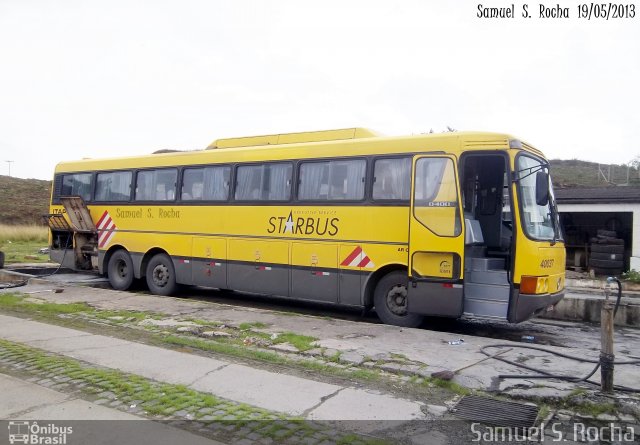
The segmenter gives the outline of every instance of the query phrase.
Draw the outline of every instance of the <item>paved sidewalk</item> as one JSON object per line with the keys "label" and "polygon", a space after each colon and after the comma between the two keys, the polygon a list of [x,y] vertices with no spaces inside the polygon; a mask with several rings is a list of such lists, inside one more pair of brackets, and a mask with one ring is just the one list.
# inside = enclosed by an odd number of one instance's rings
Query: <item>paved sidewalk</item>
{"label": "paved sidewalk", "polygon": [[[134,415],[86,401],[69,394],[63,393],[26,381],[0,373],[0,392],[2,396],[0,406],[0,419],[6,419],[5,423],[0,420],[0,444],[9,443],[10,422],[30,425],[36,425],[40,428],[45,428],[51,425],[69,432],[64,443],[71,444],[90,443],[94,445],[118,444],[122,445],[144,443],[198,445],[222,445],[219,442],[207,439],[173,427],[145,419]],[[50,436],[58,437],[58,434],[41,433],[37,435],[44,440]]]}
{"label": "paved sidewalk", "polygon": [[[167,383],[181,384],[198,391],[206,392],[238,402],[290,415],[319,420],[412,420],[429,418],[422,410],[429,412],[429,407],[420,402],[398,398],[392,395],[368,390],[347,387],[256,369],[246,366],[114,338],[23,319],[0,315],[0,338],[81,360],[96,365],[114,369]],[[442,412],[436,406],[433,412]]]}

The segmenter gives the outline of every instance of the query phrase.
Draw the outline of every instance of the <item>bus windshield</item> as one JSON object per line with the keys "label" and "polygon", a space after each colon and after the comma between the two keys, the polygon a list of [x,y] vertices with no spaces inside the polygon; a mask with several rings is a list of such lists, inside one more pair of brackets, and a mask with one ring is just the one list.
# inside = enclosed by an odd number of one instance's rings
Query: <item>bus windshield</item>
{"label": "bus windshield", "polygon": [[549,240],[553,242],[562,238],[551,185],[549,183],[549,197],[548,202],[544,205],[539,205],[536,201],[536,172],[547,169],[547,165],[540,160],[524,155],[520,155],[517,160],[517,177],[520,200],[520,206],[523,228],[528,237],[538,240]]}

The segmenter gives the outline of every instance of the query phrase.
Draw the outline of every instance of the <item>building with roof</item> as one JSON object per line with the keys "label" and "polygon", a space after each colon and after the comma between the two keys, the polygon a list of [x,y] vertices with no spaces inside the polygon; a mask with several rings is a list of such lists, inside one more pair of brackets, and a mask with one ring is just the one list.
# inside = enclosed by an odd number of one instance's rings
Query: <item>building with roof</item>
{"label": "building with roof", "polygon": [[[600,251],[595,262],[623,261],[625,271],[631,269],[640,270],[640,187],[618,186],[616,187],[586,188],[572,188],[556,189],[555,194],[566,238],[568,265],[576,267],[589,267],[595,250]],[[593,245],[604,241],[598,236],[611,238],[609,244],[614,244],[621,247],[607,249],[602,245],[594,249]],[[605,258],[601,253],[609,253],[610,259]]]}

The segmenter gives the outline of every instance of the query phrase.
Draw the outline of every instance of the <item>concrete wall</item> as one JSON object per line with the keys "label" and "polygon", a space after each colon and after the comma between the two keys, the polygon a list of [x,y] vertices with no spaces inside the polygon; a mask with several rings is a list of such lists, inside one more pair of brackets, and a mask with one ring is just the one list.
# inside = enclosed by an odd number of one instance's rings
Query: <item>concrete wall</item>
{"label": "concrete wall", "polygon": [[[593,295],[569,295],[558,303],[553,311],[544,313],[540,318],[552,319],[570,321],[599,323],[602,305],[604,298]],[[640,298],[623,298],[616,314],[615,321],[616,326],[621,326],[636,327],[640,326]]]}

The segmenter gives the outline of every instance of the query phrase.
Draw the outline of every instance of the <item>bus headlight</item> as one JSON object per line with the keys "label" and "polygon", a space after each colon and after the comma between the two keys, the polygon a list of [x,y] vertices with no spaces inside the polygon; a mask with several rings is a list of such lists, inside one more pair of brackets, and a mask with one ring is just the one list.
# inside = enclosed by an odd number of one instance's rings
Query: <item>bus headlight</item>
{"label": "bus headlight", "polygon": [[543,294],[548,293],[549,289],[549,276],[523,276],[521,280],[520,288],[520,292],[526,294]]}

